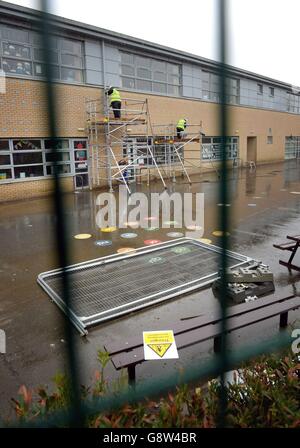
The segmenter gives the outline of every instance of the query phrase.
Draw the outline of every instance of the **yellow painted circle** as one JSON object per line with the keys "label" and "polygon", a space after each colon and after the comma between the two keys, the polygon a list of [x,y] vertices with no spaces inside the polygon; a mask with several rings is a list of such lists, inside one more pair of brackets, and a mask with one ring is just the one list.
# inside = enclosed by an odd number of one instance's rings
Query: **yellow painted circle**
{"label": "yellow painted circle", "polygon": [[118,229],[115,227],[105,227],[107,228],[103,228],[99,229],[102,231],[100,232],[110,233],[115,231]]}
{"label": "yellow painted circle", "polygon": [[[222,237],[223,235],[223,231],[217,230],[213,232],[212,231],[212,235],[213,235],[217,237]],[[226,236],[228,236],[231,234],[228,232],[226,232]]]}
{"label": "yellow painted circle", "polygon": [[205,238],[199,238],[198,240],[203,243],[207,244],[211,244],[212,242],[212,240]]}
{"label": "yellow painted circle", "polygon": [[188,225],[190,226],[186,226],[186,229],[193,231],[201,230],[204,229],[200,226],[196,225]]}
{"label": "yellow painted circle", "polygon": [[74,238],[80,240],[92,238],[90,237],[93,235],[89,234],[78,234],[74,236]]}
{"label": "yellow painted circle", "polygon": [[124,226],[135,227],[139,227],[140,223],[139,221],[128,221],[121,224]]}
{"label": "yellow painted circle", "polygon": [[119,248],[117,251],[117,253],[122,254],[130,252],[135,252],[135,249],[134,248],[126,247],[121,247],[123,248]]}

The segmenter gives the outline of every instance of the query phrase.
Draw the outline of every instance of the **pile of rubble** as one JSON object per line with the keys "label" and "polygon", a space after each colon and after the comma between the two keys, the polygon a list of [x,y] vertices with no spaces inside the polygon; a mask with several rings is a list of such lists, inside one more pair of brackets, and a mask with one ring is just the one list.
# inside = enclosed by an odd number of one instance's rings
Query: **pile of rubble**
{"label": "pile of rubble", "polygon": [[[236,303],[248,302],[256,299],[260,296],[273,292],[275,290],[273,273],[270,271],[269,266],[265,265],[260,262],[256,262],[251,265],[246,267],[240,267],[234,270],[230,269],[227,270],[227,292],[229,297]],[[221,280],[219,279],[214,282],[212,286],[213,292],[216,297],[220,296]]]}

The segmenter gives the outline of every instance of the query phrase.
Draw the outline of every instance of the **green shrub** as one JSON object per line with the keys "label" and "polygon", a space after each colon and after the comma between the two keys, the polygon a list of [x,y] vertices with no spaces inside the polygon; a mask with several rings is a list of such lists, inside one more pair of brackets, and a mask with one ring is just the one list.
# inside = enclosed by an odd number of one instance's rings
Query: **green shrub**
{"label": "green shrub", "polygon": [[[275,355],[262,357],[250,363],[239,370],[241,383],[227,384],[226,389],[228,400],[227,412],[225,417],[227,426],[240,428],[259,427],[300,427],[300,360],[289,352],[286,356]],[[132,405],[126,405],[117,411],[94,415],[87,420],[87,426],[104,428],[141,427],[155,428],[170,427],[177,428],[192,427],[215,427],[217,422],[219,406],[220,384],[218,380],[211,380],[204,388],[183,386],[177,388],[174,393],[169,393],[157,400],[148,400]],[[35,420],[38,416],[46,416],[57,410],[67,409],[71,401],[70,383],[64,375],[58,374],[54,379],[55,391],[49,394],[47,387],[40,387],[37,391],[37,398],[33,399],[34,393],[22,385],[19,400],[13,400],[17,417],[28,422]],[[89,387],[81,387],[82,400],[92,397],[104,396],[111,391],[105,378],[104,372],[109,359],[107,353],[99,352],[97,357],[102,368],[96,373],[94,384]],[[124,386],[125,377],[121,375],[121,380],[112,386],[115,392]]]}

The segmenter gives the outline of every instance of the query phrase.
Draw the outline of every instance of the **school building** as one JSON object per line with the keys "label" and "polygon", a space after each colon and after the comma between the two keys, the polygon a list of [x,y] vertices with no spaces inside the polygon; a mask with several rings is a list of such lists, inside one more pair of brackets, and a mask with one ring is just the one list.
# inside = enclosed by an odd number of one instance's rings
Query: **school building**
{"label": "school building", "polygon": [[[55,83],[57,141],[50,140],[48,120],[48,106],[45,89],[45,64],[42,38],[39,32],[39,15],[37,11],[0,1],[0,61],[2,73],[0,91],[0,202],[42,196],[53,190],[53,144],[58,151],[58,163],[65,191],[72,191],[78,188],[96,188],[107,185],[112,186],[120,182],[132,183],[170,177],[180,174],[187,175],[217,168],[220,157],[220,134],[218,122],[220,91],[217,63],[188,53],[56,16],[51,16],[53,35],[49,41],[52,72]],[[233,67],[228,67],[226,83],[228,110],[230,114],[226,147],[229,164],[236,167],[243,167],[250,163],[260,164],[300,158],[300,97],[298,89],[286,83]],[[103,87],[114,86],[120,91],[122,99],[122,119],[115,121],[109,109]],[[186,118],[188,123],[186,134],[180,143],[176,138],[176,123],[181,118]]]}

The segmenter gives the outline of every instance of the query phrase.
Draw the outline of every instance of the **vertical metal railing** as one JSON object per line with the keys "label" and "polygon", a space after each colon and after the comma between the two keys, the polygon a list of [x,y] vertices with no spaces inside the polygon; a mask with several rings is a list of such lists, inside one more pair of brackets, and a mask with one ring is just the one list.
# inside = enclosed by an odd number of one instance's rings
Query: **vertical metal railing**
{"label": "vertical metal railing", "polygon": [[64,209],[61,178],[59,173],[58,156],[59,156],[55,142],[58,136],[57,131],[57,123],[58,117],[56,103],[56,94],[53,82],[53,66],[51,63],[51,42],[51,20],[49,16],[49,0],[41,0],[40,7],[41,11],[40,16],[40,31],[42,39],[44,53],[46,81],[45,86],[45,92],[48,108],[48,132],[49,136],[54,142],[52,151],[54,156],[54,193],[53,198],[56,216],[56,245],[59,262],[59,264],[63,271],[62,280],[62,296],[66,306],[67,317],[64,321],[65,333],[65,337],[67,344],[67,358],[69,369],[70,393],[69,422],[70,426],[82,426],[84,421],[81,409],[80,390],[80,382],[78,376],[78,366],[75,343],[74,334],[69,317],[71,301],[69,279],[65,268],[69,265],[69,253],[66,235],[66,218],[64,214]]}
{"label": "vertical metal railing", "polygon": [[220,203],[224,205],[219,207],[220,213],[220,229],[222,233],[221,240],[221,244],[222,250],[220,263],[221,273],[221,286],[220,303],[222,319],[221,323],[222,331],[222,335],[220,341],[221,382],[220,393],[219,414],[218,425],[222,427],[226,425],[226,418],[227,396],[226,391],[225,376],[228,369],[227,350],[226,318],[227,302],[227,281],[226,277],[227,263],[226,253],[228,249],[228,213],[226,205],[229,202],[227,184],[227,165],[226,140],[227,134],[228,112],[226,105],[226,72],[227,50],[227,31],[226,24],[227,0],[218,0],[218,4],[219,52],[220,63],[219,70],[220,94],[219,119],[219,124],[221,140],[221,163],[219,189]]}

